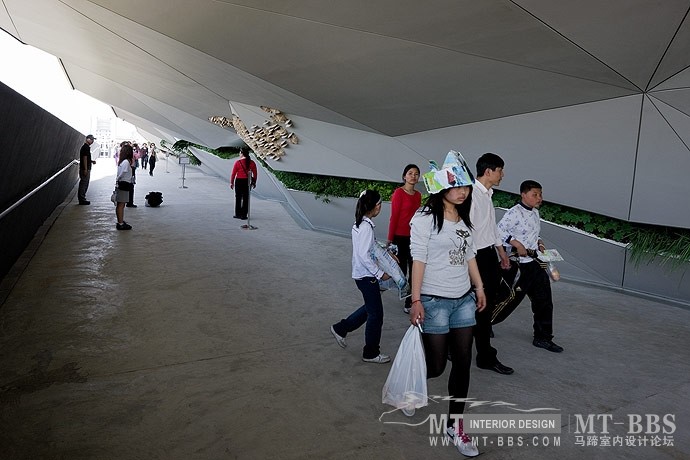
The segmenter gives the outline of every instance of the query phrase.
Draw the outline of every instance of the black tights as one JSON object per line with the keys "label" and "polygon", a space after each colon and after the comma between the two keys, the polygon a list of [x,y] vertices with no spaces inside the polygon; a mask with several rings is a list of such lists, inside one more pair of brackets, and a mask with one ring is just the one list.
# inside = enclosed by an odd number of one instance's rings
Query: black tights
{"label": "black tights", "polygon": [[[451,359],[452,365],[448,383],[449,396],[453,398],[466,398],[468,394],[472,356],[473,334],[473,327],[453,328],[446,334],[422,334],[427,368],[427,378],[434,378],[443,374],[449,355]],[[464,413],[465,402],[450,400],[449,405],[448,427],[453,424],[453,415],[459,416]]]}

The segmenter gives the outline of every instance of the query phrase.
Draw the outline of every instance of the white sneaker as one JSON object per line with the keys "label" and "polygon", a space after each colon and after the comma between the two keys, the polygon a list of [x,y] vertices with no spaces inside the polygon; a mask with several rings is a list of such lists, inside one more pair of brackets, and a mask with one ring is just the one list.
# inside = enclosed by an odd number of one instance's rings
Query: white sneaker
{"label": "white sneaker", "polygon": [[369,363],[373,363],[382,364],[390,362],[391,359],[389,355],[379,354],[377,357],[368,359],[369,358],[362,358],[362,361]]}
{"label": "white sneaker", "polygon": [[403,307],[403,311],[405,314],[409,314],[411,309],[412,308],[407,307]]}
{"label": "white sneaker", "polygon": [[460,453],[467,457],[475,457],[479,455],[478,448],[472,444],[470,437],[464,433],[463,429],[462,420],[459,420],[459,427],[447,427],[446,434],[449,437]]}
{"label": "white sneaker", "polygon": [[330,330],[336,341],[341,348],[345,348],[347,347],[346,338],[341,336],[336,333],[333,327],[331,325]]}

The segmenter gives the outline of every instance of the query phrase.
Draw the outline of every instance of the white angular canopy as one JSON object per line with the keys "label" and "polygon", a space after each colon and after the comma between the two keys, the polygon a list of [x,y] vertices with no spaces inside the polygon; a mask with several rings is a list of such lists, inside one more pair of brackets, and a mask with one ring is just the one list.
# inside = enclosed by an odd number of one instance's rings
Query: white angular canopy
{"label": "white angular canopy", "polygon": [[536,179],[545,186],[545,199],[622,219],[690,228],[686,202],[690,164],[690,47],[689,0],[623,0],[566,2],[562,0],[446,0],[419,2],[345,0],[340,2],[264,0],[245,1],[199,0],[4,0],[0,15],[0,26],[18,39],[59,57],[74,87],[112,106],[118,115],[150,133],[172,140],[182,138],[212,146],[228,144],[235,133],[210,123],[208,117],[239,115],[249,127],[268,118],[259,106],[277,107],[289,116],[300,139],[274,167],[285,170],[398,181],[403,165],[413,161],[425,169],[428,159],[441,160],[449,149],[460,150],[471,163],[486,150],[500,154],[507,162],[503,190],[516,191],[522,179]]}

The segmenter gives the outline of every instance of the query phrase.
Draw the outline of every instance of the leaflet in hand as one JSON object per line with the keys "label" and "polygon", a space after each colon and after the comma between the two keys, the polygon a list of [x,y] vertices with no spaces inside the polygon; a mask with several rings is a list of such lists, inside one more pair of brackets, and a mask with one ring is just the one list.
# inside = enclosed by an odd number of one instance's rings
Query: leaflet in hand
{"label": "leaflet in hand", "polygon": [[538,258],[544,262],[563,261],[564,259],[556,249],[547,249],[543,252],[538,252]]}

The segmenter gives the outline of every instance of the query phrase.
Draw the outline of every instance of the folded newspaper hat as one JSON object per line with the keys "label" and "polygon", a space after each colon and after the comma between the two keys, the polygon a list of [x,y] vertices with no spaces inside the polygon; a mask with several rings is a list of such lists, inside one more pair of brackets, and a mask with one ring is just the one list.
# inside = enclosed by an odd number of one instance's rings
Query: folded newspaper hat
{"label": "folded newspaper hat", "polygon": [[423,181],[429,193],[434,194],[451,187],[470,186],[474,183],[474,178],[466,161],[459,152],[452,150],[447,153],[442,169],[439,169],[435,161],[430,161],[430,171],[422,175]]}

